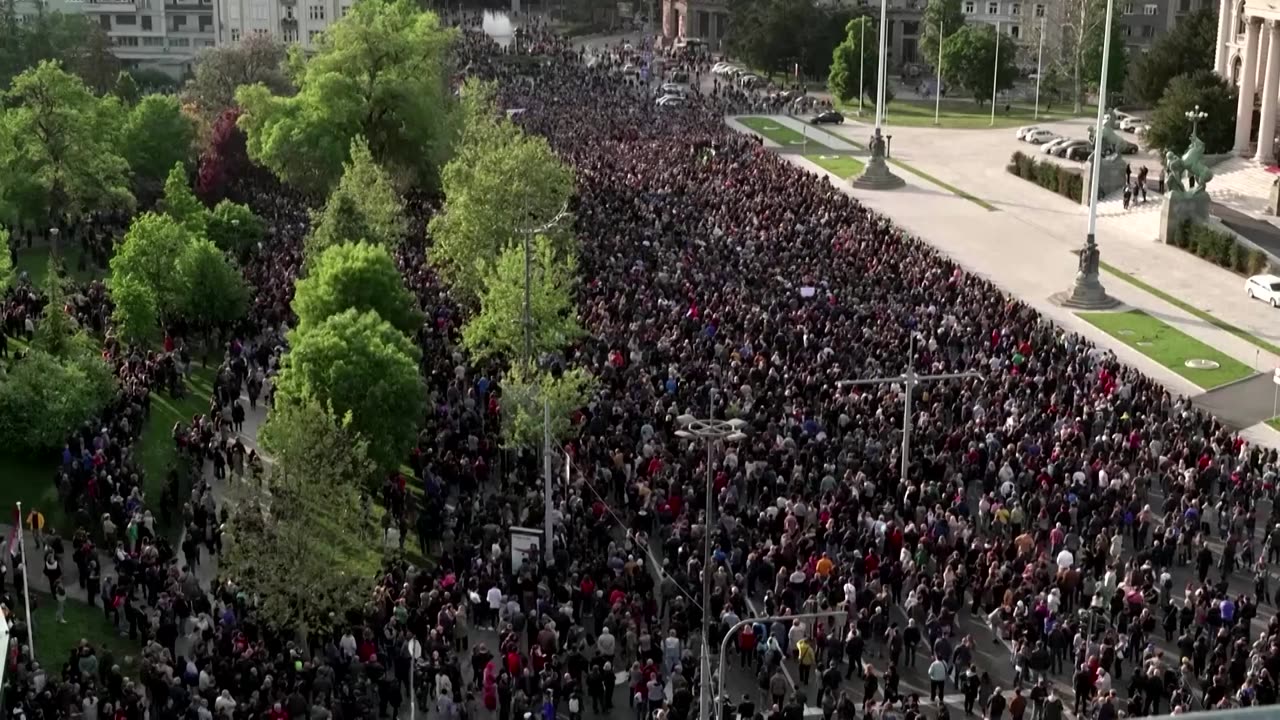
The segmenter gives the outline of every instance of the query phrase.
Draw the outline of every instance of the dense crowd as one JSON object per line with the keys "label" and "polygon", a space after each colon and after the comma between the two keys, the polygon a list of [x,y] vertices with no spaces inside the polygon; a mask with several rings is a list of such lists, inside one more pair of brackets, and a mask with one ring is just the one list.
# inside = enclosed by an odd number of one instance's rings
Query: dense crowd
{"label": "dense crowd", "polygon": [[[392,561],[369,597],[305,646],[270,632],[232,581],[201,582],[199,564],[220,547],[215,486],[225,474],[260,472],[261,462],[236,435],[242,395],[269,403],[270,379],[280,363],[309,218],[303,199],[259,175],[241,179],[234,192],[268,223],[270,234],[244,271],[255,292],[251,316],[220,352],[210,411],[174,426],[173,441],[190,464],[191,494],[148,499],[131,445],[150,410],[150,392],[181,394],[192,371],[192,348],[172,337],[155,353],[127,352],[108,339],[107,351],[122,381],[121,401],[69,440],[54,478],[76,530],[68,543],[79,584],[118,628],[145,648],[131,667],[87,644],[50,668],[31,661],[19,620],[6,669],[5,707],[26,717],[301,718],[398,716],[411,695],[438,718],[581,715],[628,703],[638,720],[692,718],[701,682],[698,657],[704,608],[712,614],[711,646],[728,640],[735,665],[754,675],[759,691],[741,699],[720,693],[729,717],[793,718],[815,704],[828,716],[919,717],[938,702],[901,690],[899,674],[921,663],[936,695],[960,691],[966,712],[1059,720],[1068,705],[1101,718],[1276,702],[1280,627],[1269,607],[1269,564],[1280,552],[1277,518],[1259,515],[1275,489],[1276,453],[1246,444],[1182,399],[958,267],[831,186],[723,126],[723,113],[755,107],[759,97],[716,86],[681,107],[657,107],[648,87],[619,73],[637,50],[617,47],[587,63],[587,52],[535,25],[512,50],[468,31],[458,53],[465,72],[498,80],[504,107],[526,108],[518,122],[544,137],[578,172],[573,212],[581,248],[580,315],[590,334],[563,359],[589,368],[601,383],[557,457],[571,480],[554,493],[556,539],[549,564],[533,552],[513,570],[510,527],[541,527],[542,492],[536,456],[498,450],[502,366],[471,366],[456,345],[461,314],[429,267],[421,244],[405,243],[395,258],[427,318],[418,334],[431,409],[408,463],[424,492],[416,502],[403,475],[388,477],[379,500],[402,538],[412,529],[437,562],[428,570]],[[912,459],[901,473],[901,385],[840,386],[839,380],[898,375],[906,364],[934,372],[976,371],[981,377],[922,386],[916,391]],[[705,447],[674,434],[682,415],[746,421],[745,438]],[[1016,686],[1002,690],[976,661],[975,626],[986,625],[1007,648]],[[4,327],[17,337],[41,310],[40,295],[21,285],[6,297]],[[82,291],[83,321],[108,332],[103,288]],[[42,552],[51,587],[61,582],[62,541],[51,535]],[[156,504],[187,529],[177,549],[156,529]],[[424,232],[436,199],[409,197],[414,237]],[[671,53],[667,66],[698,81],[707,64]],[[803,622],[750,620],[796,612],[826,617]],[[553,63],[515,62],[518,52],[551,56]],[[479,627],[498,638],[492,646],[470,642]],[[714,544],[712,567],[702,568],[703,537]],[[702,573],[711,573],[712,597],[700,597]],[[713,508],[703,502],[706,477],[713,483]]]}

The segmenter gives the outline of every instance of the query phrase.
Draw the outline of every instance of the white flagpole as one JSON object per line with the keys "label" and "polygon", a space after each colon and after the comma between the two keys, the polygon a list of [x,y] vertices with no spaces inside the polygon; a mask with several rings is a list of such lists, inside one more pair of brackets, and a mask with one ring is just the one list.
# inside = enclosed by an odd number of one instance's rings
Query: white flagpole
{"label": "white flagpole", "polygon": [[1045,29],[1045,21],[1046,17],[1042,15],[1041,22],[1038,56],[1037,59],[1037,75],[1035,97],[1035,110],[1034,119],[1038,121],[1040,92],[1042,75],[1043,71],[1042,68],[1043,44]]}
{"label": "white flagpole", "polygon": [[943,31],[944,27],[941,18],[939,22],[938,57],[935,92],[935,114],[934,125],[938,125],[940,116],[940,102],[941,80],[943,49]]}
{"label": "white flagpole", "polygon": [[863,99],[865,94],[864,87],[865,46],[865,23],[866,15],[860,21],[860,43],[859,41],[860,53],[859,86],[859,97],[858,114],[860,118],[863,110]]}
{"label": "white flagpole", "polygon": [[1000,27],[998,21],[995,26],[996,30],[995,59],[993,70],[993,86],[990,124],[993,128],[995,119],[996,107],[996,102],[998,86],[999,52],[1000,42]]}
{"label": "white flagpole", "polygon": [[19,541],[19,547],[23,563],[23,582],[24,602],[26,609],[27,639],[31,657],[35,658],[35,649],[33,637],[33,626],[31,605],[29,589],[30,581],[25,545],[25,534],[23,528],[23,522],[21,502],[16,502],[18,518],[17,534]]}

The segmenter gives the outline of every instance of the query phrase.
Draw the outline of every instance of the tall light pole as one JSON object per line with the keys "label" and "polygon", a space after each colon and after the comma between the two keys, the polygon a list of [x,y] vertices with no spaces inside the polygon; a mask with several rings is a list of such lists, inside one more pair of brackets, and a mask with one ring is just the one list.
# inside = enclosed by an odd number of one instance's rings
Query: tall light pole
{"label": "tall light pole", "polygon": [[912,397],[916,386],[922,382],[983,377],[980,373],[973,371],[957,373],[934,374],[922,375],[914,371],[915,357],[915,336],[913,332],[910,343],[910,354],[905,372],[901,376],[838,381],[837,385],[841,387],[849,386],[900,383],[904,385],[904,410],[900,476],[903,481],[907,480],[909,464],[912,429]]}
{"label": "tall light pole", "polygon": [[940,117],[940,97],[942,78],[941,78],[943,59],[943,41],[944,25],[943,20],[940,16],[939,20],[938,45],[938,56],[935,91],[935,116],[934,125],[938,125]]}
{"label": "tall light pole", "polygon": [[569,213],[567,200],[554,217],[542,225],[518,230],[523,236],[524,262],[524,297],[522,322],[524,331],[524,360],[527,364],[532,361],[532,334],[531,301],[532,264],[531,247],[531,237],[544,232],[557,225]]}
{"label": "tall light pole", "polygon": [[1102,56],[1103,60],[1100,81],[1097,113],[1094,130],[1094,146],[1092,156],[1089,162],[1090,174],[1088,186],[1088,221],[1086,243],[1079,256],[1078,269],[1071,289],[1054,295],[1051,300],[1066,307],[1081,309],[1109,309],[1119,305],[1119,301],[1107,294],[1099,279],[1100,257],[1096,239],[1097,211],[1100,177],[1104,161],[1104,148],[1103,129],[1107,111],[1108,76],[1114,0],[1107,0]]}
{"label": "tall light pole", "polygon": [[1192,124],[1192,128],[1191,135],[1193,139],[1197,136],[1198,124],[1208,117],[1207,113],[1202,111],[1197,103],[1192,111],[1187,111],[1184,115]]}
{"label": "tall light pole", "polygon": [[859,75],[859,101],[858,112],[860,118],[863,111],[863,104],[865,95],[864,84],[865,50],[865,25],[866,15],[860,18],[860,40],[859,44],[860,52]]}
{"label": "tall light pole", "polygon": [[993,66],[993,87],[991,103],[991,115],[990,126],[994,126],[996,107],[996,101],[998,89],[998,77],[1000,44],[1000,25],[998,20],[995,26],[995,34],[996,38],[995,49],[995,56]]}
{"label": "tall light pole", "polygon": [[715,442],[720,440],[733,441],[743,440],[747,436],[740,430],[747,425],[744,420],[736,418],[728,420],[700,419],[684,413],[675,419],[680,428],[675,434],[681,438],[703,441],[706,446],[706,470],[704,547],[702,589],[702,678],[699,705],[699,718],[710,718],[710,635],[712,608],[711,601],[711,552],[713,531],[712,514],[714,507],[714,480],[713,463]]}
{"label": "tall light pole", "polygon": [[886,144],[882,132],[887,72],[887,0],[881,0],[880,12],[879,45],[877,76],[877,97],[874,135],[870,144],[870,157],[861,174],[850,183],[853,187],[867,189],[894,189],[905,185],[905,181],[891,172],[886,161]]}
{"label": "tall light pole", "polygon": [[[834,610],[829,612],[813,613],[806,613],[750,618],[742,619],[728,630],[721,641],[718,674],[720,689],[719,695],[724,696],[725,659],[728,649],[728,643],[738,631],[757,622],[763,623],[767,625],[777,622],[784,622],[798,620],[821,619],[827,617],[847,617],[847,612],[842,610]],[[715,720],[723,720],[723,709],[724,703],[717,700],[714,716]],[[704,686],[708,684],[704,679]]]}
{"label": "tall light pole", "polygon": [[1041,20],[1038,55],[1037,60],[1037,69],[1035,99],[1034,119],[1038,121],[1039,104],[1042,69],[1042,63],[1046,16],[1042,15]]}

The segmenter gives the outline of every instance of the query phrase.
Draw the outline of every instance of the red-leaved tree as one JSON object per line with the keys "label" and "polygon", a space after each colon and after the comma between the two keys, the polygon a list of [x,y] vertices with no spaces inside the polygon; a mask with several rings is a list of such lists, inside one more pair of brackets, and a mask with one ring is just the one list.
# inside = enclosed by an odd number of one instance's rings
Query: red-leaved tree
{"label": "red-leaved tree", "polygon": [[241,113],[240,108],[230,108],[221,113],[214,123],[208,149],[200,155],[196,192],[206,203],[213,204],[225,198],[230,185],[243,177],[250,167],[246,146],[246,137],[236,123]]}

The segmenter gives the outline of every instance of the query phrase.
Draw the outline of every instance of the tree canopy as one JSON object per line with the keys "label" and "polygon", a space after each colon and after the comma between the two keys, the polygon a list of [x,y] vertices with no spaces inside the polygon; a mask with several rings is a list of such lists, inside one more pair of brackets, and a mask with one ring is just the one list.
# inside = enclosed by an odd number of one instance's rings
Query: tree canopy
{"label": "tree canopy", "polygon": [[56,62],[45,61],[14,78],[10,90],[2,96],[6,108],[0,115],[0,215],[13,224],[23,222],[31,226],[44,226],[64,218],[74,220],[89,211],[117,207],[130,207],[135,203],[128,184],[129,163],[119,152],[123,109],[117,98],[96,98],[81,79],[64,71]]}
{"label": "tree canopy", "polygon": [[[272,629],[313,634],[331,628],[332,618],[364,603],[369,585],[381,568],[377,526],[361,499],[361,490],[377,478],[376,466],[368,459],[367,443],[340,417],[314,398],[299,398],[297,402],[275,406],[261,430],[261,442],[273,459],[264,488],[245,483],[234,488],[235,508],[227,527],[228,544],[220,559],[220,573],[256,599],[255,611]],[[323,532],[324,542],[316,542],[317,532]]]}
{"label": "tree canopy", "polygon": [[349,309],[329,317],[303,333],[295,329],[289,334],[290,351],[285,357],[277,382],[276,405],[300,402],[309,397],[330,405],[338,416],[351,416],[351,428],[369,442],[369,455],[382,469],[395,468],[404,460],[413,444],[425,410],[425,387],[418,371],[419,347],[375,312]]}
{"label": "tree canopy", "polygon": [[1212,8],[1204,8],[1179,20],[1173,30],[1157,39],[1146,52],[1137,54],[1130,65],[1125,87],[1128,99],[1151,106],[1157,104],[1175,77],[1213,68],[1218,17]]}
{"label": "tree canopy", "polygon": [[224,199],[217,204],[207,216],[206,233],[209,239],[222,250],[234,256],[242,259],[265,237],[266,227],[262,220],[246,206]]}
{"label": "tree canopy", "polygon": [[920,23],[919,56],[922,60],[932,66],[936,66],[938,61],[939,39],[939,31],[941,30],[943,38],[949,37],[965,25],[965,17],[962,7],[962,0],[928,0]]}
{"label": "tree canopy", "polygon": [[833,49],[828,81],[828,87],[832,94],[842,102],[847,103],[857,100],[862,92],[874,104],[878,78],[878,54],[877,49],[878,29],[870,17],[860,17],[849,21],[846,27],[846,38]]}
{"label": "tree canopy", "polygon": [[343,243],[366,242],[392,249],[400,243],[409,231],[403,203],[387,173],[376,163],[364,138],[356,137],[351,144],[349,162],[345,164],[341,180],[328,199],[323,209],[313,217],[313,229],[304,246],[309,260],[323,254],[326,249]]}
{"label": "tree canopy", "polygon": [[47,11],[45,3],[35,3],[35,13],[25,18],[20,17],[12,5],[5,3],[0,9],[0,93],[4,90],[15,76],[45,61],[56,61],[87,84],[93,91],[100,94],[109,91],[116,82],[120,62],[112,52],[111,41],[100,25],[84,14]]}
{"label": "tree canopy", "polygon": [[123,130],[122,146],[124,155],[136,180],[159,183],[175,165],[187,166],[192,161],[195,126],[183,112],[177,98],[170,95],[151,94],[144,97],[128,111]]}
{"label": "tree canopy", "polygon": [[39,349],[32,349],[22,359],[15,362],[0,380],[0,441],[8,452],[44,452],[61,447],[69,433],[102,411],[115,396],[116,382],[112,368],[95,351],[77,352],[68,357],[61,358]]}
{"label": "tree canopy", "polygon": [[408,337],[414,337],[423,320],[415,299],[404,287],[400,273],[387,249],[382,246],[362,242],[332,246],[315,260],[306,277],[297,281],[292,307],[298,319],[297,330],[305,333],[337,314],[349,309],[361,312],[372,311]]}
{"label": "tree canopy", "polygon": [[364,135],[376,161],[389,170],[398,183],[436,188],[440,166],[447,157],[453,137],[452,100],[446,81],[447,54],[456,32],[441,26],[436,15],[407,0],[368,0],[355,4],[346,15],[327,29],[314,56],[300,64],[296,78],[297,94],[286,98],[260,83],[239,88],[235,98],[244,111],[239,121],[247,136],[250,157],[296,187],[313,195],[323,195],[340,179],[353,138]]}
{"label": "tree canopy", "polygon": [[266,35],[251,34],[232,45],[204,50],[197,56],[192,77],[187,82],[182,91],[183,100],[194,104],[210,119],[234,106],[236,90],[242,86],[261,85],[271,93],[283,96],[292,95],[293,87],[284,70],[286,51],[284,44]]}
{"label": "tree canopy", "polygon": [[1208,69],[1173,77],[1152,114],[1144,141],[1148,146],[1181,154],[1189,145],[1192,126],[1186,114],[1197,106],[1208,115],[1199,124],[1198,133],[1208,153],[1228,152],[1233,145],[1238,92],[1234,86]]}
{"label": "tree canopy", "polygon": [[570,435],[572,414],[586,405],[595,387],[595,379],[582,368],[573,368],[563,373],[537,369],[524,363],[515,363],[503,377],[501,406],[503,445],[509,448],[526,448],[541,447],[544,437],[544,400],[549,406],[552,442],[566,439]]}
{"label": "tree canopy", "polygon": [[734,30],[727,41],[731,54],[764,71],[791,74],[797,64],[805,76],[819,76],[827,70],[833,48],[845,38],[843,27],[857,14],[845,8],[820,4],[812,0],[742,0],[734,6]]}
{"label": "tree canopy", "polygon": [[[482,280],[504,249],[521,239],[521,233],[550,223],[564,211],[574,190],[572,170],[552,151],[545,138],[526,134],[493,108],[488,114],[478,110],[468,111],[465,122],[479,126],[465,128],[456,156],[445,166],[443,177],[445,208],[430,221],[432,244],[429,257],[456,296],[465,301],[474,300],[483,287]],[[544,229],[559,254],[571,253],[571,235],[565,230],[570,220],[563,217],[556,227]]]}
{"label": "tree canopy", "polygon": [[[1108,95],[1117,94],[1125,86],[1129,67],[1128,52],[1124,40],[1124,27],[1122,23],[1121,14],[1113,11],[1110,51],[1110,60],[1108,66]],[[1103,49],[1105,40],[1105,7],[1100,11],[1102,16],[1094,30],[1084,36],[1085,44],[1084,51],[1082,56],[1086,87],[1098,88],[1101,78]]]}
{"label": "tree canopy", "polygon": [[998,90],[1006,90],[1012,87],[1017,74],[1015,65],[1016,43],[1002,33],[999,41],[1000,47],[997,54],[997,31],[993,26],[985,24],[971,24],[961,28],[943,41],[943,76],[947,83],[964,88],[979,105],[992,99],[994,81]]}

